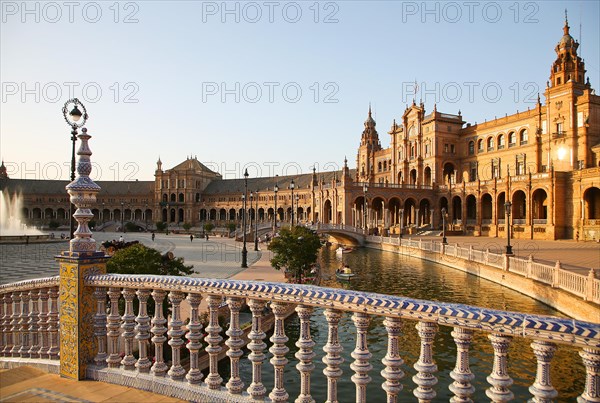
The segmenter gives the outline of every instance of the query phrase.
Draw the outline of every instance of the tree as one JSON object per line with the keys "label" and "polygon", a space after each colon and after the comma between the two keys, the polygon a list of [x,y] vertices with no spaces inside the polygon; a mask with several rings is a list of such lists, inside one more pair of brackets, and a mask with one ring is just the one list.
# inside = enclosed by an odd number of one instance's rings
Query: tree
{"label": "tree", "polygon": [[186,222],[186,223],[183,224],[183,226],[184,230],[189,231],[192,227],[192,225],[191,224]]}
{"label": "tree", "polygon": [[156,229],[161,232],[165,230],[167,228],[167,224],[164,222],[159,221],[157,222],[156,223]]}
{"label": "tree", "polygon": [[54,229],[53,230],[57,229],[60,225],[60,223],[56,221],[52,220],[51,220],[48,225],[50,229]]}
{"label": "tree", "polygon": [[227,224],[227,228],[229,231],[229,233],[234,232],[236,228],[236,224],[231,222]]}
{"label": "tree", "polygon": [[204,227],[205,232],[211,232],[214,228],[214,224],[210,223],[206,223],[205,222]]}
{"label": "tree", "polygon": [[178,276],[189,275],[193,273],[193,266],[185,266],[183,258],[175,258],[171,260],[167,257],[163,257],[157,250],[146,247],[141,244],[136,244],[124,249],[117,250],[113,256],[107,263],[107,270],[109,273],[128,274],[144,274],[169,275]]}
{"label": "tree", "polygon": [[321,244],[318,235],[308,228],[298,226],[290,228],[282,228],[277,236],[274,237],[268,247],[270,251],[274,252],[274,256],[270,261],[271,265],[278,270],[283,268],[288,272],[292,273],[297,283],[302,283],[302,279],[316,262],[318,254]]}

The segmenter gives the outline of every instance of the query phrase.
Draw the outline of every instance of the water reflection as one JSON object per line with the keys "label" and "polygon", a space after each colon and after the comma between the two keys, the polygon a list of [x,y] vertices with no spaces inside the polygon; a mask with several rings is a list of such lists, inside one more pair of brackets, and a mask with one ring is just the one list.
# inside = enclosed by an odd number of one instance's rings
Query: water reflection
{"label": "water reflection", "polygon": [[[390,253],[366,249],[359,249],[343,256],[344,262],[350,265],[356,275],[351,282],[341,283],[335,279],[335,270],[341,263],[333,251],[325,249],[320,257],[323,276],[322,286],[388,294],[438,301],[459,303],[497,309],[547,315],[564,316],[551,308],[518,292],[506,289],[496,284],[462,272],[429,262]],[[585,370],[575,349],[560,345],[553,360],[551,375],[553,384],[559,392],[558,401],[572,401],[584,390]],[[515,401],[524,401],[531,397],[528,388],[535,381],[536,361],[530,346],[530,341],[514,338],[509,350],[509,374],[515,382],[510,388],[515,396]],[[450,333],[453,328],[440,326],[434,345],[434,357],[437,368],[436,401],[448,400],[453,396],[447,387],[453,382],[449,375],[455,364],[456,356],[456,346]],[[381,361],[387,351],[387,334],[381,317],[373,317],[369,327],[368,340],[369,349],[373,356],[371,362],[373,369],[369,374],[372,379],[367,391],[368,398],[374,402],[385,401],[385,392],[380,388],[385,379],[379,374],[384,367]],[[471,370],[476,376],[473,382],[476,389],[473,401],[488,401],[484,390],[490,387],[485,378],[492,372],[493,351],[486,333],[476,333],[470,352]],[[399,401],[414,401],[412,377],[416,374],[413,366],[418,359],[420,344],[414,321],[403,321],[403,335],[400,338],[400,353],[405,363],[401,369],[406,373],[402,381],[403,387]],[[317,355],[314,361],[315,367],[311,380],[311,392],[317,402],[327,400],[326,379],[322,372],[325,367],[321,359],[324,355],[323,348],[327,341],[328,327],[321,310],[315,310],[311,323],[311,334],[316,344],[314,350]],[[355,387],[350,378],[353,372],[349,367],[353,360],[350,355],[355,346],[355,328],[350,315],[345,314],[339,324],[340,342],[344,348],[342,369],[344,374],[338,383],[338,397],[341,402],[355,401]],[[289,361],[285,371],[285,386],[292,401],[299,393],[299,376],[295,365],[299,362],[293,355],[299,349],[294,345],[300,333],[298,316],[293,316],[286,323],[286,333],[290,340],[287,344],[290,350],[287,356]],[[251,363],[244,359],[241,366],[242,378],[247,386],[251,381]],[[273,371],[264,367],[263,382],[269,392],[273,387]],[[221,368],[228,371],[228,360],[222,360]],[[265,340],[269,348],[271,343]]]}

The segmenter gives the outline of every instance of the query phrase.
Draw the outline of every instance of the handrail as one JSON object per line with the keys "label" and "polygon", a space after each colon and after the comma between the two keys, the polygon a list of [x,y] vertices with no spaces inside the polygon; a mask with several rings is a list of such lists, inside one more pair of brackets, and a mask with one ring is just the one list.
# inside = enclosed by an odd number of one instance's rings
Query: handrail
{"label": "handrail", "polygon": [[557,342],[568,340],[570,344],[586,347],[600,348],[600,330],[597,325],[587,322],[540,315],[534,315],[469,306],[461,304],[437,302],[379,294],[323,287],[282,283],[210,279],[170,276],[144,275],[105,274],[85,277],[85,285],[97,287],[174,290],[180,292],[197,293],[273,301],[339,309],[346,311],[400,318],[421,319],[447,326],[451,318],[454,324],[470,329],[494,328],[495,332],[505,333],[517,336]]}
{"label": "handrail", "polygon": [[34,289],[54,287],[59,286],[59,276],[54,276],[50,277],[40,278],[34,279],[30,279],[12,283],[0,285],[0,294],[29,290]]}

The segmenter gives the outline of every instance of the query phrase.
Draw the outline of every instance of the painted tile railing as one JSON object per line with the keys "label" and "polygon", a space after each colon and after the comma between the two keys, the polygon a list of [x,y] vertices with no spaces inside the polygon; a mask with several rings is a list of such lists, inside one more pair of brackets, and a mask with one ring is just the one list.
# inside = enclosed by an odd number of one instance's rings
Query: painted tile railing
{"label": "painted tile railing", "polygon": [[0,286],[0,357],[12,357],[20,359],[26,359],[59,360],[59,312],[58,308],[59,286],[59,276],[51,277],[24,281]]}
{"label": "painted tile railing", "polygon": [[[286,388],[285,369],[291,365],[286,355],[290,350],[284,320],[292,307],[298,315],[300,324],[296,356],[300,394],[295,401],[306,402],[314,401],[311,392],[311,378],[317,353],[311,334],[311,323],[317,315],[323,315],[328,325],[327,343],[322,347],[328,402],[348,401],[348,396],[338,396],[338,383],[343,375],[340,366],[343,360],[338,325],[343,315],[351,315],[356,342],[351,367],[357,402],[366,402],[372,364],[369,348],[369,324],[377,317],[382,317],[387,337],[387,353],[383,359],[382,386],[389,402],[404,401],[410,397],[410,392],[403,393],[404,361],[400,354],[409,323],[415,324],[420,343],[418,358],[413,367],[416,372],[412,394],[421,402],[435,401],[440,388],[434,356],[434,340],[440,326],[451,327],[456,347],[456,366],[449,376],[455,381],[447,386],[457,401],[470,401],[475,391],[472,382],[475,377],[469,366],[469,352],[474,338],[480,333],[487,334],[493,350],[493,365],[485,393],[494,403],[513,399],[510,386],[513,382],[508,371],[509,349],[513,338],[528,338],[537,361],[536,377],[529,390],[535,401],[550,401],[560,395],[552,385],[549,368],[558,345],[576,346],[586,369],[585,387],[579,398],[583,403],[600,400],[600,325],[569,319],[507,312],[464,305],[434,302],[361,292],[302,285],[160,276],[106,275],[86,276],[85,283],[93,292],[97,304],[94,319],[95,359],[87,368],[87,378],[122,384],[194,401],[265,401],[282,402],[292,399]],[[19,366],[49,358],[56,361],[58,344],[57,277],[0,286],[2,329],[0,362],[18,358]],[[240,310],[245,302],[250,309],[252,318],[247,347],[251,352],[245,359],[242,349],[245,343],[240,325]],[[262,323],[267,305],[274,314],[274,330],[271,339],[271,358],[267,363],[267,351]],[[217,313],[224,299],[228,308],[229,323],[224,344]],[[208,323],[204,329],[198,313],[203,299],[208,306]],[[204,378],[199,365],[200,355],[208,355],[208,375]],[[218,362],[225,350],[230,364],[227,373],[219,369]],[[251,383],[245,386],[240,373],[242,366],[252,372]],[[267,391],[262,375],[268,371],[273,374],[273,388]],[[189,351],[189,363],[184,366],[181,360],[183,349]],[[154,304],[154,313],[151,318],[147,308],[151,300]],[[163,315],[163,304],[169,303],[170,315]],[[184,312],[182,305],[184,300],[190,308]]]}

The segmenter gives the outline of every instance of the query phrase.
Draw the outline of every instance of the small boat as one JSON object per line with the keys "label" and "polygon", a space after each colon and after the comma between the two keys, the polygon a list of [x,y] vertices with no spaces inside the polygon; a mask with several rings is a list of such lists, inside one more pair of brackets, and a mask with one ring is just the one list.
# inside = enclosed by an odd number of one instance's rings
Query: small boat
{"label": "small boat", "polygon": [[349,248],[345,248],[341,246],[336,249],[336,255],[341,255],[347,253],[349,253],[353,251],[353,248],[347,247]]}
{"label": "small boat", "polygon": [[355,273],[336,273],[336,277],[340,280],[345,280],[347,281],[351,279],[355,276]]}

